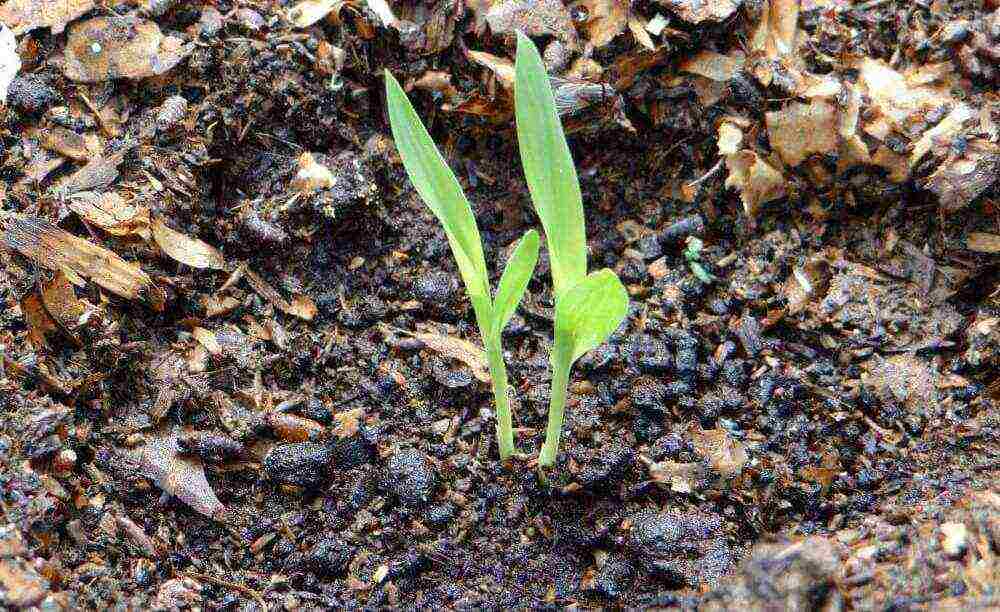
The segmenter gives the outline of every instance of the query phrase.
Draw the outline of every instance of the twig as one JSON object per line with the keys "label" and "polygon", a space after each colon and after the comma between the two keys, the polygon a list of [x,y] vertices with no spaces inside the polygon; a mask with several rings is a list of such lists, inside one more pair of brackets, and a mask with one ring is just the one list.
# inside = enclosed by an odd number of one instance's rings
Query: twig
{"label": "twig", "polygon": [[718,172],[724,162],[724,158],[720,158],[718,162],[705,174],[701,177],[691,182],[686,185],[688,187],[693,187],[698,185],[706,180]]}
{"label": "twig", "polygon": [[197,580],[201,580],[209,582],[219,586],[230,588],[250,597],[254,599],[261,607],[264,612],[268,610],[266,603],[260,593],[243,585],[205,574],[194,572],[187,572],[187,576]]}

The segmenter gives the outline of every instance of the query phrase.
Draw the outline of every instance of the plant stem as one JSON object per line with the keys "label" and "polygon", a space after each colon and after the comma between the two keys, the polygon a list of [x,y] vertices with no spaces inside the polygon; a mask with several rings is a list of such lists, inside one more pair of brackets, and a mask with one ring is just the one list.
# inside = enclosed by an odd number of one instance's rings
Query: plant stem
{"label": "plant stem", "polygon": [[553,370],[547,428],[545,440],[539,458],[539,467],[546,468],[553,466],[557,457],[563,421],[570,372],[572,361],[567,350],[560,350],[558,337],[551,361]]}
{"label": "plant stem", "polygon": [[514,451],[512,418],[507,391],[508,383],[508,378],[500,342],[500,334],[484,340],[488,365],[490,371],[496,407],[497,425],[497,435],[500,458],[504,462],[511,457]]}

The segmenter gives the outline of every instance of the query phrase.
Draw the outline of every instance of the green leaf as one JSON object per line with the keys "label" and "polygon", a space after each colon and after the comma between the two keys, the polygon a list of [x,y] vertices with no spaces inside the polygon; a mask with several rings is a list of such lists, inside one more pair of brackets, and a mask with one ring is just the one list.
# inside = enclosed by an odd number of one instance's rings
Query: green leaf
{"label": "green leaf", "polygon": [[540,239],[537,231],[531,230],[524,235],[515,248],[500,279],[493,307],[493,325],[491,333],[498,336],[506,326],[516,310],[523,297],[537,262],[539,251]]}
{"label": "green leaf", "polygon": [[441,223],[445,231],[461,274],[471,298],[489,297],[488,278],[480,237],[475,218],[460,185],[433,142],[397,80],[386,70],[386,90],[389,116],[392,134],[408,175],[416,190]]}
{"label": "green leaf", "polygon": [[586,276],[580,283],[568,290],[556,304],[555,319],[555,329],[556,343],[567,345],[571,353],[571,360],[575,361],[582,355],[606,341],[622,322],[627,313],[629,300],[627,292],[616,274],[607,268]]}
{"label": "green leaf", "polygon": [[575,168],[556,109],[553,96],[542,60],[533,43],[519,31],[516,59],[515,102],[517,131],[522,165],[534,205],[544,227],[549,251],[555,294],[557,299],[586,276],[586,241],[581,193]]}

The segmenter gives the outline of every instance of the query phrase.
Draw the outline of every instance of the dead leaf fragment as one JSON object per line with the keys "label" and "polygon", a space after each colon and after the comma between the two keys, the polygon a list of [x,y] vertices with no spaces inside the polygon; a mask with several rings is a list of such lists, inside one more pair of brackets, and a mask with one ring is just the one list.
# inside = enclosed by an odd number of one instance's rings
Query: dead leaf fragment
{"label": "dead leaf fragment", "polygon": [[511,34],[519,30],[530,36],[540,36],[551,35],[572,46],[577,45],[577,36],[569,10],[560,0],[510,0],[502,2],[494,2],[486,16],[486,20],[493,32],[497,34]]}
{"label": "dead leaf fragment", "polygon": [[292,302],[288,301],[261,277],[251,270],[245,269],[245,276],[254,290],[282,312],[306,320],[311,320],[319,312],[314,302],[307,296],[300,294],[295,295]]}
{"label": "dead leaf fragment", "polygon": [[174,67],[191,52],[193,46],[174,36],[164,36],[156,23],[131,16],[125,17],[114,16],[110,17],[99,17],[74,25],[68,34],[63,71],[68,78],[80,82],[99,82],[121,78],[139,79],[162,74]]}
{"label": "dead leaf fragment", "polygon": [[807,104],[792,102],[780,110],[764,114],[771,145],[787,165],[793,167],[800,164],[811,155],[837,152],[839,143],[837,110],[832,104],[820,99],[815,99]]}
{"label": "dead leaf fragment", "polygon": [[966,244],[967,248],[974,251],[990,254],[1000,254],[1000,235],[981,232],[973,232],[968,235]]}
{"label": "dead leaf fragment", "polygon": [[503,58],[481,51],[468,51],[469,58],[477,63],[486,67],[493,71],[501,85],[506,89],[512,91],[514,86],[515,76],[515,70],[513,62],[507,58]]}
{"label": "dead leaf fragment", "polygon": [[359,430],[364,418],[364,411],[361,407],[353,409],[339,412],[334,415],[335,424],[333,429],[334,433],[338,438],[345,439],[354,436]]}
{"label": "dead leaf fragment", "polygon": [[62,32],[67,24],[94,8],[95,4],[94,0],[9,0],[0,7],[0,21],[8,25],[18,35],[42,27],[50,27],[52,34],[58,34]]}
{"label": "dead leaf fragment", "polygon": [[0,23],[0,104],[6,104],[8,89],[21,67],[21,61],[16,49],[17,43],[13,31],[2,23]]}
{"label": "dead leaf fragment", "polygon": [[4,229],[3,241],[10,247],[43,266],[52,270],[75,274],[89,279],[108,291],[129,299],[141,299],[157,310],[164,309],[165,295],[137,265],[125,261],[113,252],[67,232],[38,217],[13,215],[8,220]]}
{"label": "dead leaf fragment", "polygon": [[729,174],[725,183],[726,187],[739,190],[746,214],[752,218],[756,216],[757,212],[762,204],[785,197],[787,190],[786,181],[781,173],[756,153],[749,150],[743,150],[726,158],[726,164]]}
{"label": "dead leaf fragment", "polygon": [[745,445],[731,437],[725,429],[719,428],[708,430],[703,430],[695,424],[689,432],[695,451],[705,459],[717,473],[724,477],[729,478],[739,475],[748,460],[748,455]]}
{"label": "dead leaf fragment", "polygon": [[206,312],[205,316],[208,318],[227,315],[237,308],[240,304],[239,300],[231,296],[211,295],[213,296],[206,296],[201,300]]}
{"label": "dead leaf fragment", "polygon": [[1000,147],[983,139],[976,139],[967,143],[965,153],[960,157],[950,157],[928,178],[926,187],[938,196],[942,209],[949,212],[964,208],[996,182],[1000,169]]}
{"label": "dead leaf fragment", "polygon": [[87,191],[103,191],[112,185],[119,177],[118,167],[124,159],[124,152],[119,152],[103,157],[95,157],[75,172],[60,181],[54,190],[64,197],[77,193]]}
{"label": "dead leaf fragment", "polygon": [[382,324],[382,329],[384,334],[401,334],[417,339],[427,348],[447,358],[459,361],[470,367],[475,378],[482,382],[490,382],[490,376],[488,367],[483,350],[476,345],[466,340],[453,336],[429,332],[412,332]]}
{"label": "dead leaf fragment", "polygon": [[191,330],[192,336],[212,355],[217,356],[222,354],[223,350],[214,332],[203,327],[198,326]]}
{"label": "dead leaf fragment", "polygon": [[586,10],[587,18],[582,27],[591,46],[597,48],[605,46],[625,30],[628,19],[628,0],[580,0],[574,4],[574,8]]}
{"label": "dead leaf fragment", "polygon": [[682,61],[678,67],[679,71],[701,76],[717,82],[727,82],[737,75],[745,63],[745,56],[738,51],[725,55],[712,51],[704,50]]}
{"label": "dead leaf fragment", "polygon": [[67,207],[87,222],[114,236],[122,236],[137,235],[146,239],[150,239],[150,215],[147,207],[136,207],[126,202],[121,196],[114,192],[104,193],[88,192],[76,193],[68,199]]}
{"label": "dead leaf fragment", "polygon": [[291,183],[292,188],[303,193],[308,193],[333,187],[337,179],[327,167],[317,162],[312,153],[304,152],[298,157],[298,164],[299,168]]}
{"label": "dead leaf fragment", "polygon": [[290,8],[287,15],[295,27],[300,28],[306,28],[316,23],[325,18],[328,14],[332,13],[336,14],[348,2],[345,0],[302,0]]}
{"label": "dead leaf fragment", "polygon": [[198,239],[190,237],[167,226],[162,219],[157,218],[152,224],[151,230],[153,238],[162,251],[171,258],[179,262],[192,267],[202,269],[225,269],[226,265],[224,257],[217,249]]}
{"label": "dead leaf fragment", "polygon": [[735,0],[655,0],[660,4],[668,8],[678,15],[682,20],[694,24],[699,24],[706,21],[718,22],[728,18],[736,11],[740,3]]}
{"label": "dead leaf fragment", "polygon": [[202,462],[197,458],[181,455],[177,443],[179,433],[177,429],[168,430],[164,428],[146,435],[144,444],[130,451],[133,460],[137,462],[142,474],[153,481],[164,491],[180,500],[202,514],[219,521],[223,520],[226,509],[214,492],[207,480]]}
{"label": "dead leaf fragment", "polygon": [[64,272],[58,272],[52,279],[42,284],[40,294],[32,293],[26,296],[21,304],[29,330],[29,335],[34,345],[39,348],[47,346],[46,338],[47,334],[61,330],[70,336],[76,345],[81,345],[72,330],[78,328],[87,310],[87,305],[77,298],[73,286]]}
{"label": "dead leaf fragment", "polygon": [[42,147],[76,161],[87,161],[91,155],[91,150],[83,135],[60,126],[51,126],[42,131],[40,142]]}

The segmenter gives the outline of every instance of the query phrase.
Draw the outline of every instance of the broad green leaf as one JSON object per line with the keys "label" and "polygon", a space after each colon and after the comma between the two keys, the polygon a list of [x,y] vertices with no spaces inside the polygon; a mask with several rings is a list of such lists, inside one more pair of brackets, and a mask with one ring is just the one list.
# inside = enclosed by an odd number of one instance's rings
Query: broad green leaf
{"label": "broad green leaf", "polygon": [[416,190],[441,223],[445,231],[461,274],[471,297],[489,296],[488,279],[481,241],[475,218],[459,183],[441,155],[398,82],[390,73],[386,70],[386,90],[391,131],[405,168]]}
{"label": "broad green leaf", "polygon": [[615,331],[627,314],[629,300],[627,292],[616,274],[607,268],[586,276],[580,283],[570,289],[557,301],[555,315],[555,329],[556,343],[560,344],[568,341],[573,361],[604,342]]}
{"label": "broad green leaf", "polygon": [[537,231],[531,230],[524,235],[515,248],[500,279],[493,307],[493,325],[491,333],[498,336],[509,322],[522,298],[532,275],[538,259],[540,240]]}
{"label": "broad green leaf", "polygon": [[581,281],[586,275],[586,241],[581,193],[575,168],[556,109],[553,96],[542,60],[533,43],[519,32],[515,71],[515,104],[518,139],[523,168],[534,205],[544,227],[549,251],[555,294],[557,298]]}

